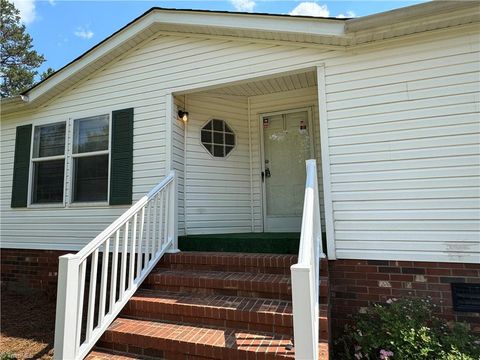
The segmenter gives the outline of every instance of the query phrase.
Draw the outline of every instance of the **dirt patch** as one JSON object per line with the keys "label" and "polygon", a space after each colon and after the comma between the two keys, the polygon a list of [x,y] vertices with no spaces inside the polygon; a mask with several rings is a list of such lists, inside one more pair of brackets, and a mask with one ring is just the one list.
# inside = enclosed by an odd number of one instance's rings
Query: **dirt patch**
{"label": "dirt patch", "polygon": [[2,291],[1,296],[1,309],[0,354],[10,354],[17,359],[40,359],[44,360],[53,358],[53,349],[55,314],[55,301],[43,294],[33,294],[27,295],[14,293],[10,291]]}

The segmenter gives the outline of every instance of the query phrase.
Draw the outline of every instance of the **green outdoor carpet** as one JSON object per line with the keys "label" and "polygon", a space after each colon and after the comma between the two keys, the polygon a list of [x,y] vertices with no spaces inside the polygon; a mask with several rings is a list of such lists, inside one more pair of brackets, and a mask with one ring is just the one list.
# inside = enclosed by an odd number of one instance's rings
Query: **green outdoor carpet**
{"label": "green outdoor carpet", "polygon": [[179,237],[179,248],[183,251],[200,251],[223,252],[265,253],[290,254],[298,254],[300,233],[241,233],[239,234],[223,234],[201,235],[192,235]]}

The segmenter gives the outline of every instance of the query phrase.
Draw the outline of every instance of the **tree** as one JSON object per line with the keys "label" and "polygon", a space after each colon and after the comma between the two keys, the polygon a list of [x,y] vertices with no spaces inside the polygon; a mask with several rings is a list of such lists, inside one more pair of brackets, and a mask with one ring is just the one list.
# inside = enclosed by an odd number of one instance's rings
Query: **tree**
{"label": "tree", "polygon": [[34,84],[34,76],[38,75],[36,69],[45,61],[44,57],[36,52],[33,48],[31,36],[26,31],[25,25],[20,23],[20,14],[13,4],[6,0],[0,0],[1,7],[0,40],[0,70],[2,79],[0,89],[0,95],[2,98],[16,95],[24,91]]}
{"label": "tree", "polygon": [[48,77],[56,71],[52,68],[50,67],[40,75],[40,81],[42,81]]}

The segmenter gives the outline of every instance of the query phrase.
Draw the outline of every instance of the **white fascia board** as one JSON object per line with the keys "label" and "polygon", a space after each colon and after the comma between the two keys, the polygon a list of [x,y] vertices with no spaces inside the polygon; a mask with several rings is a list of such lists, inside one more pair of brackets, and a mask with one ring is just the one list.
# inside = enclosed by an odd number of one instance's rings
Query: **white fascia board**
{"label": "white fascia board", "polygon": [[177,25],[182,24],[193,26],[201,26],[218,27],[242,30],[251,30],[292,33],[327,36],[343,36],[345,20],[340,20],[320,18],[300,17],[287,17],[255,14],[255,15],[227,13],[204,13],[180,10],[173,12],[158,10],[155,14],[156,21],[160,23]]}
{"label": "white fascia board", "polygon": [[466,9],[470,9],[477,13],[479,9],[479,3],[476,1],[432,1],[425,3],[401,8],[357,18],[346,20],[345,25],[345,33],[349,34],[361,31],[370,30],[380,27],[416,21],[423,21],[436,15],[450,16],[452,12]]}
{"label": "white fascia board", "polygon": [[[27,105],[29,100],[27,96],[21,95],[17,95],[17,96],[6,98],[1,99],[0,104],[1,114],[4,115],[9,113],[26,105]],[[0,119],[2,118],[1,116]]]}
{"label": "white fascia board", "polygon": [[187,24],[191,26],[203,26],[236,29],[293,33],[330,36],[342,36],[344,32],[344,21],[331,19],[315,19],[311,18],[252,15],[216,13],[205,13],[188,11],[167,11],[157,10],[148,14],[113,36],[75,61],[48,80],[28,92],[29,101],[33,102],[39,97],[93,62],[99,59],[134,36],[155,23],[170,24]]}

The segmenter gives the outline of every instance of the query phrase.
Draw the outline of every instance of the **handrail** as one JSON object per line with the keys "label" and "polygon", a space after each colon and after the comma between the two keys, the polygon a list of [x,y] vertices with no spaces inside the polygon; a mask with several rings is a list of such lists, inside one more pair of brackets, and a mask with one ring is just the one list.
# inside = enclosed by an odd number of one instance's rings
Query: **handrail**
{"label": "handrail", "polygon": [[326,256],[323,254],[320,209],[316,161],[312,159],[306,161],[306,181],[302,222],[299,250],[298,262],[291,266],[292,288],[292,299],[294,332],[295,360],[318,360],[319,324],[319,296],[320,274],[320,258]]}
{"label": "handrail", "polygon": [[[54,359],[83,359],[122,309],[166,251],[174,252],[179,250],[176,231],[176,176],[173,170],[156,186],[77,253],[64,255],[59,258],[58,284],[54,352]],[[87,266],[91,270],[87,280]]]}
{"label": "handrail", "polygon": [[175,174],[173,170],[157,185],[148,193],[140,199],[131,207],[98,235],[88,244],[73,256],[83,259],[91,253],[96,247],[103,242],[105,238],[109,237],[123,225],[136,213],[150,200],[160,191],[167,185],[175,179]]}

